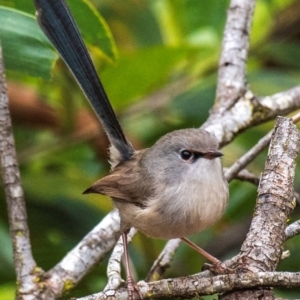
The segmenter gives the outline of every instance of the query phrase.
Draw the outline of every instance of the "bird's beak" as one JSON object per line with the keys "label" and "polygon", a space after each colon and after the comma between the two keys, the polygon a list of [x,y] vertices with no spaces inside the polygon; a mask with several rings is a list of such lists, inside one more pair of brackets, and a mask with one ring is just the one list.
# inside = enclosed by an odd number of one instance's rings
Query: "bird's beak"
{"label": "bird's beak", "polygon": [[217,150],[215,151],[207,151],[209,152],[205,153],[204,158],[209,159],[211,160],[216,158],[219,157],[223,156],[223,153],[221,151]]}

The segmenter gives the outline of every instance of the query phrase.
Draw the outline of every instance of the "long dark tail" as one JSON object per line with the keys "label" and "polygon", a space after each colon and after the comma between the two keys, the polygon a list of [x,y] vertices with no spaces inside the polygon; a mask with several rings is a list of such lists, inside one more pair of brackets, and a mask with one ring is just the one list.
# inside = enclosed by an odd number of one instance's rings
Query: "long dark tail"
{"label": "long dark tail", "polygon": [[64,0],[34,0],[37,11],[37,20],[42,30],[58,51],[69,68],[91,104],[100,120],[111,142],[120,153],[122,161],[130,158],[134,151],[133,147],[127,140],[113,110],[103,87],[97,74],[94,66],[74,19],[71,14],[69,8]]}

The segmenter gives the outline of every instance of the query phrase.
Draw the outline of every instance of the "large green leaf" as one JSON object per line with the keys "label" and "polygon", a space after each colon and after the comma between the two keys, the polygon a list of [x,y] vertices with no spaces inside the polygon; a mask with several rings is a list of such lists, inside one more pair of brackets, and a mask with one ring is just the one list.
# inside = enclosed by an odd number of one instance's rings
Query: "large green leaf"
{"label": "large green leaf", "polygon": [[[5,3],[11,7],[0,6],[0,37],[3,49],[7,69],[26,73],[33,76],[49,77],[52,66],[58,57],[55,51],[50,44],[50,43],[39,28],[34,17],[15,8],[21,9],[27,12],[34,12],[31,1],[28,5],[21,4],[19,0],[16,0]],[[103,18],[91,3],[87,0],[77,0],[75,1],[69,1],[70,7],[73,14],[87,44],[93,47],[93,52],[100,56],[110,63],[116,60],[116,47],[109,29]],[[0,4],[4,2],[0,0]]]}
{"label": "large green leaf", "polygon": [[[114,61],[116,57],[116,48],[113,40],[112,35],[107,24],[104,19],[92,3],[88,0],[67,0],[67,5],[68,4],[73,15],[84,38],[85,42],[97,49],[99,54],[104,58],[109,61]],[[12,7],[28,13],[33,14],[35,9],[32,1],[16,0],[0,0],[0,4]]]}
{"label": "large green leaf", "polygon": [[40,76],[45,77],[49,76],[52,64],[57,57],[56,53],[42,32],[37,25],[34,17],[11,8],[0,6],[0,38],[3,51],[4,61],[7,69],[20,72],[23,72],[33,76]]}

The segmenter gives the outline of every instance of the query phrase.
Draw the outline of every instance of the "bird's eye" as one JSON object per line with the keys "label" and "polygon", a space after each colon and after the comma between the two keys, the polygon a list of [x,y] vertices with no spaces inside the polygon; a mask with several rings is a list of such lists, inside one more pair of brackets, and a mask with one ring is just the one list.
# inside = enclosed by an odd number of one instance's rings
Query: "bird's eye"
{"label": "bird's eye", "polygon": [[187,150],[182,150],[180,153],[180,155],[181,159],[186,160],[188,160],[192,158],[193,157],[193,153],[191,151]]}

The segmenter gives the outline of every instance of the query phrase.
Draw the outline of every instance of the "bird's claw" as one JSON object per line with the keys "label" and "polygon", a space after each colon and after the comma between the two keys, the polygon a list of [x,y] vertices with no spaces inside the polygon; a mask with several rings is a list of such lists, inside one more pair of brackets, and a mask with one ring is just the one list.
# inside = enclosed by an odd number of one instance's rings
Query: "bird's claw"
{"label": "bird's claw", "polygon": [[[127,280],[127,286],[128,296],[128,300],[135,300],[139,299],[142,300],[143,298],[143,297],[139,289],[139,288],[135,282],[132,277],[128,277]],[[136,298],[136,295],[138,295],[138,298]]]}
{"label": "bird's claw", "polygon": [[205,263],[202,268],[202,270],[208,270],[214,274],[216,275],[220,275],[231,274],[235,273],[235,270],[227,267],[222,263],[220,261],[214,264],[209,264]]}

